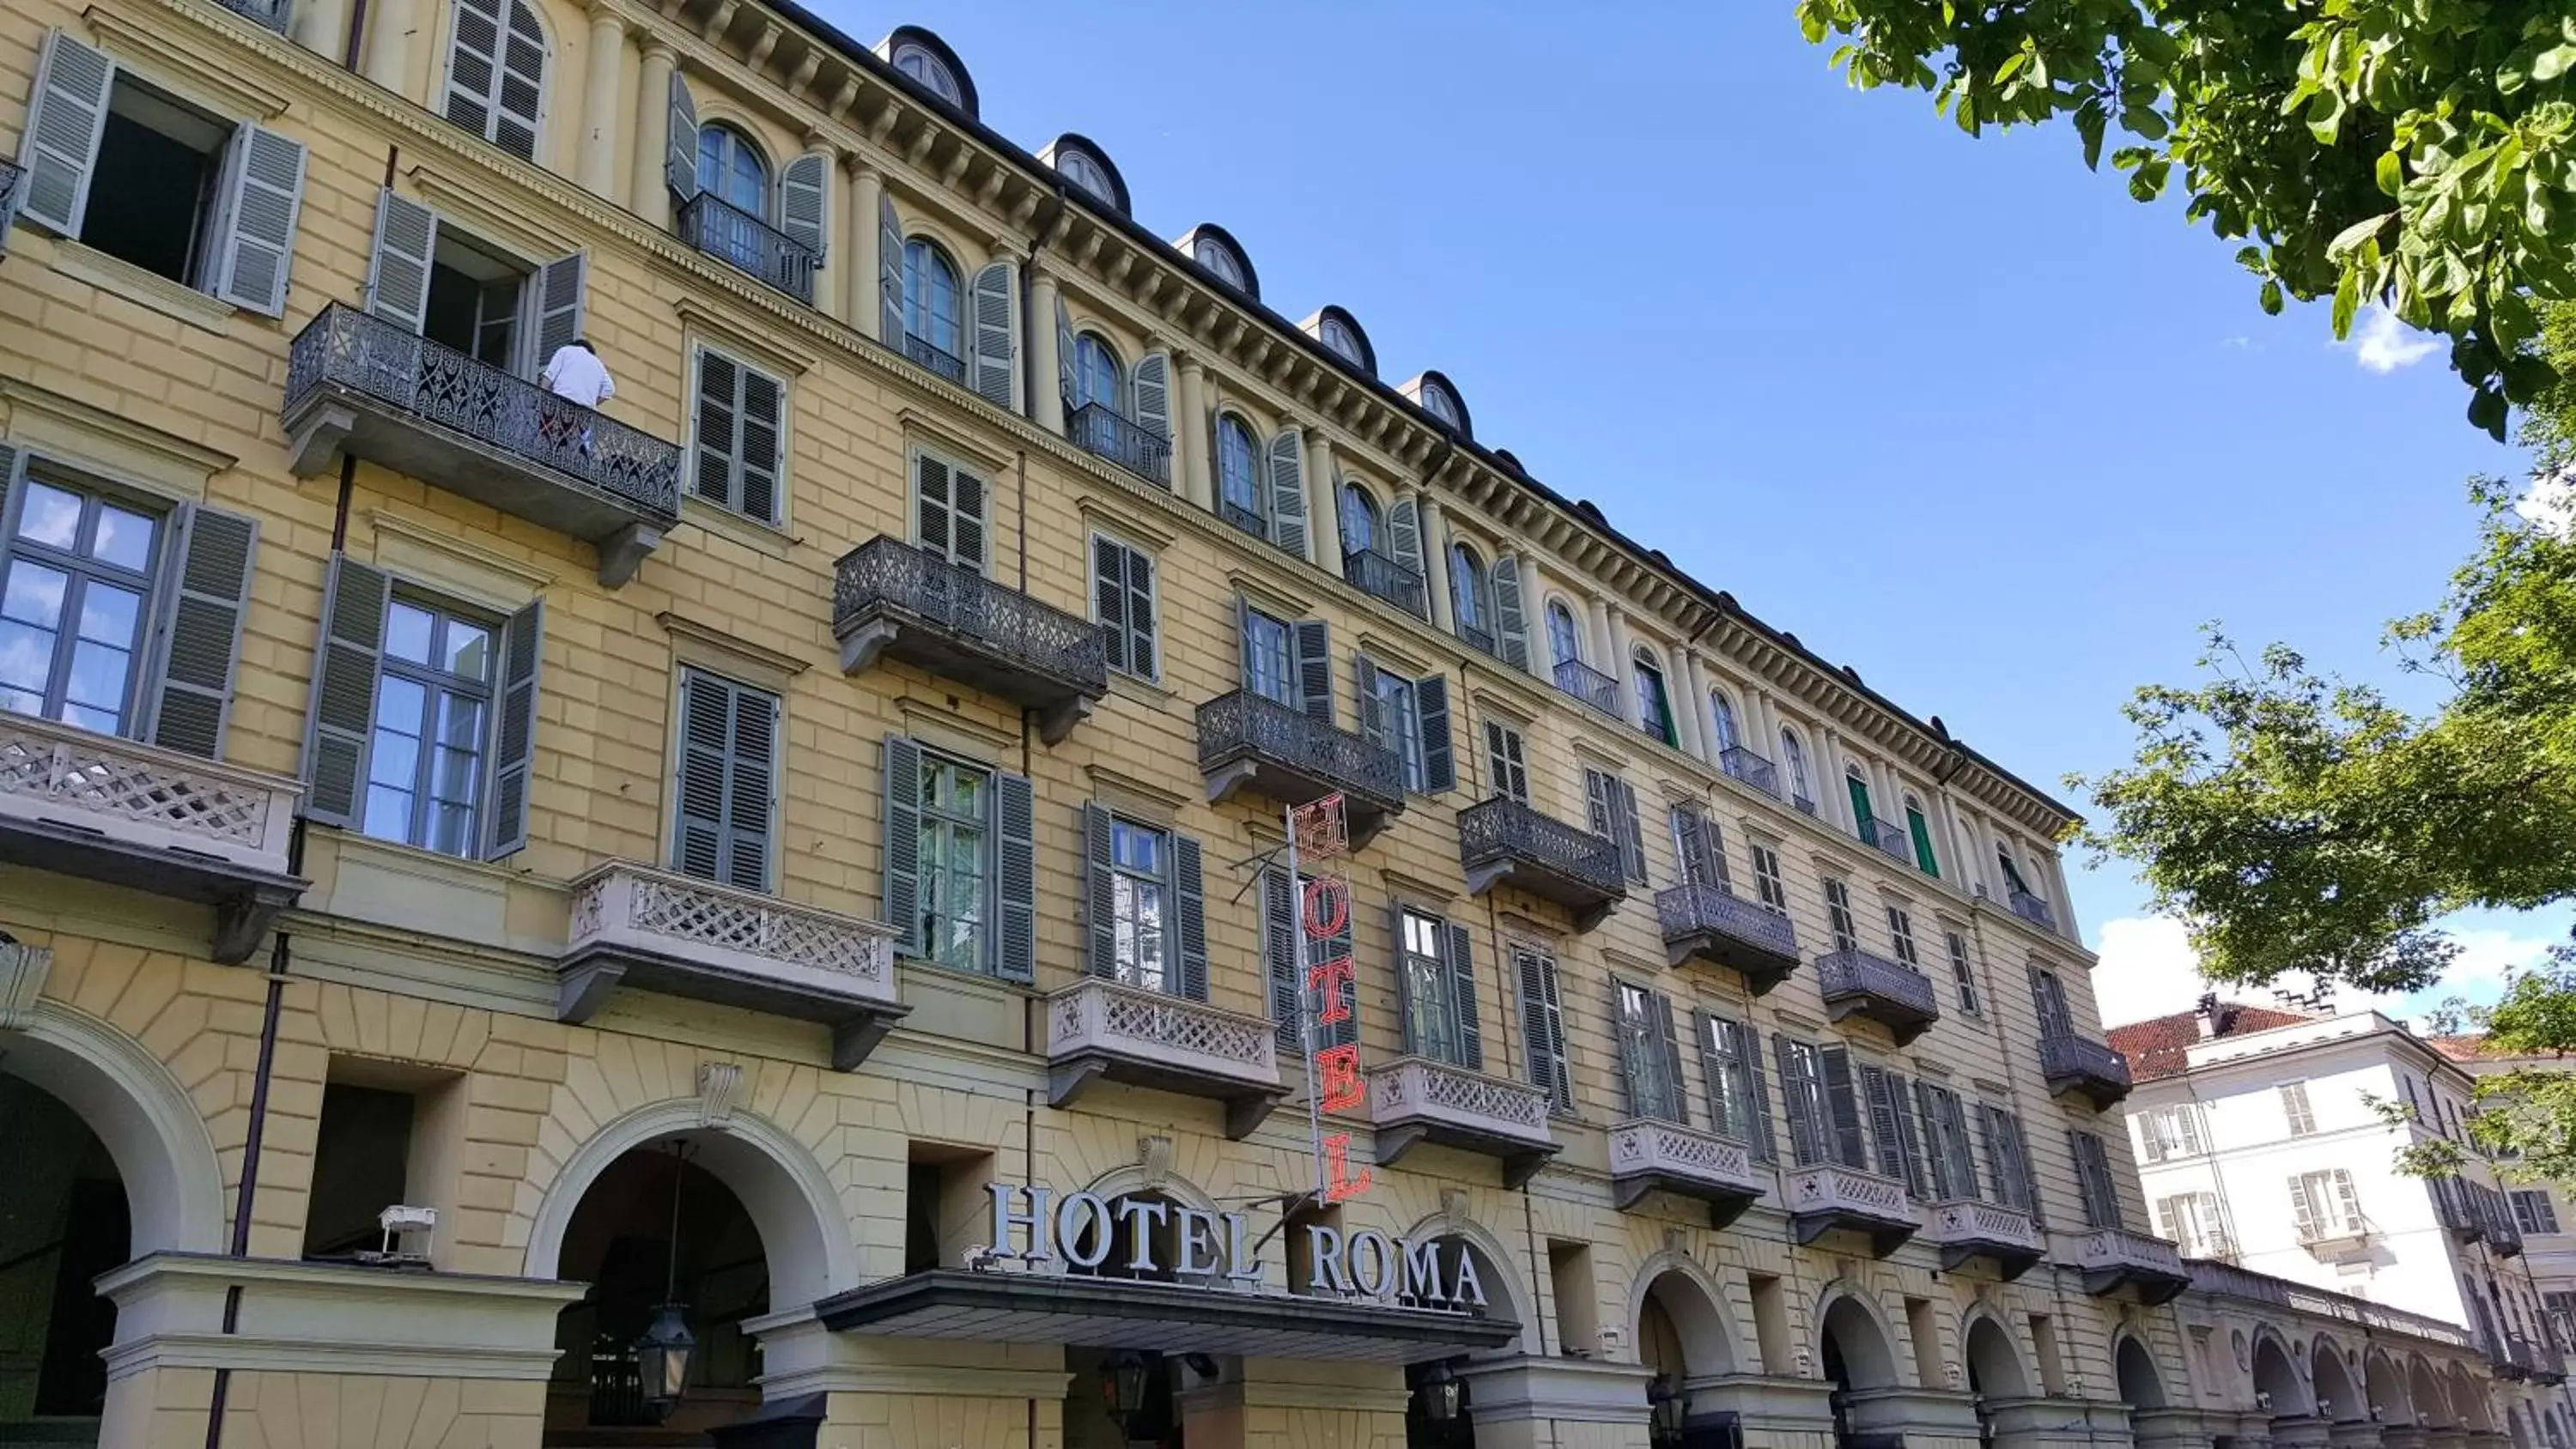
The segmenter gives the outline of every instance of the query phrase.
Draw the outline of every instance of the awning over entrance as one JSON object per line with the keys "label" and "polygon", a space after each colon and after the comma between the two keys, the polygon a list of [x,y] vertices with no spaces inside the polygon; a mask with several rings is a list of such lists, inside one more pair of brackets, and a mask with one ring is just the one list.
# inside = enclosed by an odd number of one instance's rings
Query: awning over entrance
{"label": "awning over entrance", "polygon": [[940,1269],[884,1281],[823,1299],[815,1308],[826,1328],[874,1335],[1289,1358],[1411,1363],[1503,1348],[1518,1340],[1519,1325],[1505,1320],[1443,1311],[1135,1280]]}

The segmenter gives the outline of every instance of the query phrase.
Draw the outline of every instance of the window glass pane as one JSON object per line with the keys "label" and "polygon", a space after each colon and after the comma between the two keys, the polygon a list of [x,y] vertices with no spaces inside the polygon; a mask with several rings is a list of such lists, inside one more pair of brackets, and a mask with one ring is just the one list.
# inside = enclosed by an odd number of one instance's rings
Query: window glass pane
{"label": "window glass pane", "polygon": [[[65,688],[65,721],[112,734],[118,730],[131,676],[133,611],[139,609],[139,601],[128,597],[124,622],[125,640],[94,641],[86,637],[93,620],[90,608],[83,609],[83,639],[75,645],[70,676]],[[118,592],[95,585],[86,592],[93,596]]]}
{"label": "window glass pane", "polygon": [[11,569],[5,595],[0,597],[0,617],[38,626],[49,631],[59,625],[69,578],[62,571],[19,559]]}
{"label": "window glass pane", "polygon": [[1113,825],[1113,856],[1115,864],[1121,869],[1151,875],[1160,875],[1162,833],[1119,821]]}
{"label": "window glass pane", "polygon": [[65,550],[76,548],[84,500],[77,494],[32,480],[26,484],[27,492],[17,532],[18,537]]}
{"label": "window glass pane", "polygon": [[1247,616],[1249,683],[1255,693],[1276,702],[1293,706],[1299,703],[1296,695],[1290,636],[1286,624],[1256,611]]}
{"label": "window glass pane", "polygon": [[389,658],[423,664],[432,663],[432,644],[437,617],[426,609],[397,600],[391,604],[386,620],[384,636],[384,653]]}
{"label": "window glass pane", "polygon": [[91,554],[102,561],[140,572],[148,567],[156,524],[152,518],[115,506],[102,504]]}
{"label": "window glass pane", "polygon": [[450,619],[443,644],[443,667],[450,672],[478,681],[489,680],[491,665],[491,634],[489,630],[472,622]]}

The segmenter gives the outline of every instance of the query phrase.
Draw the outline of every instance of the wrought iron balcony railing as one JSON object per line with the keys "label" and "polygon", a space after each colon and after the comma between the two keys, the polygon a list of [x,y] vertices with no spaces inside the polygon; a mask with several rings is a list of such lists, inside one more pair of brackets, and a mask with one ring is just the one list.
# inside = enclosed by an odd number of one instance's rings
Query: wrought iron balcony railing
{"label": "wrought iron balcony railing", "polygon": [[891,926],[630,862],[611,861],[573,881],[570,938],[557,964],[559,1020],[587,1021],[619,986],[828,1024],[833,1028],[832,1059],[837,1070],[855,1070],[908,1008],[900,1000]]}
{"label": "wrought iron balcony railing", "polygon": [[722,200],[710,192],[701,191],[680,206],[674,222],[681,242],[727,263],[807,305],[813,304],[815,277],[821,261],[821,251],[785,234],[759,217]]}
{"label": "wrought iron balcony railing", "polygon": [[1558,661],[1554,671],[1554,682],[1559,690],[1613,718],[1621,717],[1618,682],[1615,678],[1574,659]]}
{"label": "wrought iron balcony railing", "polygon": [[1107,690],[1105,642],[1099,625],[1048,605],[891,535],[880,535],[843,556],[836,565],[833,624],[846,673],[870,668],[882,653],[1040,713],[1041,734],[1050,743],[1059,742]]}
{"label": "wrought iron balcony railing", "polygon": [[1770,759],[1741,746],[1729,746],[1720,751],[1719,764],[1725,774],[1776,799],[1781,798],[1777,767]]}
{"label": "wrought iron balcony railing", "polygon": [[1470,894],[1481,894],[1498,885],[1510,885],[1574,910],[1576,930],[1589,930],[1628,892],[1618,847],[1610,840],[1499,795],[1459,812],[1460,853]]}
{"label": "wrought iron balcony railing", "polygon": [[2118,1228],[2093,1230],[2079,1242],[2077,1266],[2082,1270],[2084,1290],[2091,1296],[2106,1296],[2125,1287],[2136,1289],[2139,1301],[2151,1306],[2167,1302],[2187,1288],[2191,1281],[2174,1242]]}
{"label": "wrought iron balcony railing", "polygon": [[1811,1244],[1827,1230],[1861,1231],[1870,1237],[1873,1255],[1884,1259],[1922,1227],[1921,1211],[1908,1198],[1902,1182],[1838,1163],[1800,1165],[1783,1174],[1792,1234],[1800,1245]]}
{"label": "wrought iron balcony railing", "polygon": [[2082,1093],[2099,1112],[2126,1098],[2132,1088],[2132,1075],[2125,1056],[2106,1044],[2070,1033],[2044,1035],[2040,1042],[2040,1060],[2051,1095],[2062,1097],[2070,1093]]}
{"label": "wrought iron balcony railing", "polygon": [[1905,829],[1883,818],[1870,817],[1859,820],[1856,832],[1862,842],[1899,861],[1911,864],[1910,844]]}
{"label": "wrought iron balcony railing", "polygon": [[1093,1080],[1103,1079],[1220,1100],[1227,1105],[1227,1136],[1240,1141],[1265,1120],[1282,1096],[1275,1051],[1277,1032],[1272,1022],[1149,989],[1094,977],[1053,993],[1048,1000],[1051,1106],[1068,1108]]}
{"label": "wrought iron balcony railing", "polygon": [[1705,1132],[1661,1120],[1636,1119],[1612,1126],[1609,1146],[1615,1205],[1623,1211],[1632,1208],[1654,1190],[1705,1202],[1713,1228],[1724,1229],[1776,1182],[1772,1170],[1754,1162],[1746,1146]]}
{"label": "wrought iron balcony railing", "polygon": [[952,383],[962,386],[966,385],[966,365],[962,358],[919,335],[907,332],[903,340],[903,351],[909,360]]}
{"label": "wrought iron balcony railing", "polygon": [[1819,813],[1817,804],[1813,799],[1803,794],[1793,794],[1791,804],[1798,812],[1815,818]]}
{"label": "wrought iron balcony railing", "polygon": [[1246,788],[1282,804],[1305,804],[1337,792],[1342,793],[1354,848],[1364,843],[1405,805],[1403,763],[1394,751],[1246,688],[1202,703],[1197,712],[1199,760],[1210,801],[1221,801]]}
{"label": "wrought iron balcony railing", "polygon": [[1856,947],[1827,954],[1817,961],[1818,984],[1830,1017],[1838,1022],[1855,1014],[1887,1027],[1901,1046],[1920,1036],[1940,1015],[1935,992],[1928,978],[1915,969]]}
{"label": "wrought iron balcony railing", "polygon": [[2010,908],[2015,915],[2043,929],[2054,930],[2053,912],[2044,900],[2025,890],[2014,888],[2007,891],[2007,899]]}
{"label": "wrought iron balcony railing", "polygon": [[1261,512],[1234,499],[1224,498],[1219,500],[1218,511],[1221,519],[1238,530],[1268,542],[1271,536],[1267,520]]}
{"label": "wrought iron balcony railing", "polygon": [[1943,1270],[1954,1271],[1978,1256],[1990,1259],[2007,1282],[2018,1278],[2045,1253],[2045,1237],[2027,1211],[2001,1204],[1962,1198],[1930,1203],[1926,1236],[1939,1247]]}
{"label": "wrought iron balcony railing", "polygon": [[1166,436],[1129,419],[1107,405],[1090,403],[1067,408],[1067,433],[1076,446],[1163,487],[1170,487],[1171,442]]}
{"label": "wrought iron balcony railing", "polygon": [[1458,619],[1454,631],[1462,641],[1490,657],[1500,658],[1497,636],[1490,630],[1464,619]]}
{"label": "wrought iron balcony railing", "polygon": [[1429,617],[1423,575],[1379,551],[1364,549],[1344,553],[1344,572],[1346,579],[1359,588],[1419,618]]}
{"label": "wrought iron balcony railing", "polygon": [[257,947],[280,910],[298,899],[307,882],[290,873],[289,839],[303,784],[209,759],[14,712],[0,712],[0,861],[216,907],[211,957],[221,964],[240,964]]}
{"label": "wrought iron balcony railing", "polygon": [[1687,884],[1660,891],[1655,899],[1658,919],[1671,966],[1696,958],[1742,972],[1754,994],[1762,994],[1792,973],[1800,961],[1792,920],[1713,884]]}
{"label": "wrought iron balcony railing", "polygon": [[344,452],[597,545],[603,584],[625,583],[679,515],[681,448],[367,313],[335,303],[326,307],[292,342],[281,420],[291,441],[292,469],[301,478],[334,471]]}
{"label": "wrought iron balcony railing", "polygon": [[1376,1137],[1378,1165],[1392,1166],[1423,1141],[1502,1158],[1505,1190],[1522,1188],[1558,1147],[1550,1131],[1549,1096],[1544,1089],[1420,1057],[1400,1057],[1368,1069],[1367,1096]]}
{"label": "wrought iron balcony railing", "polygon": [[2482,1241],[2487,1231],[2486,1219],[2472,1192],[2472,1184],[2455,1176],[2431,1179],[2438,1221],[2456,1242],[2464,1246]]}

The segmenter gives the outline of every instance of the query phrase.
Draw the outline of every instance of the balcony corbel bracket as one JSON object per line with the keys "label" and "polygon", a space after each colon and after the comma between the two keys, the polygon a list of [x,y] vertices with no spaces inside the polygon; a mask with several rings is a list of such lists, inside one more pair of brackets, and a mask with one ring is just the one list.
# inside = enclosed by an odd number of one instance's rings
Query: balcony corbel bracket
{"label": "balcony corbel bracket", "polygon": [[298,478],[314,478],[334,469],[357,422],[355,412],[343,403],[325,400],[302,409],[303,416],[293,420],[290,432],[290,471]]}
{"label": "balcony corbel bracket", "polygon": [[1573,924],[1577,934],[1588,933],[1600,925],[1615,908],[1618,902],[1614,899],[1583,908],[1574,913]]}
{"label": "balcony corbel bracket", "polygon": [[1653,1192],[1663,1191],[1698,1201],[1704,1205],[1710,1230],[1722,1231],[1732,1226],[1757,1199],[1758,1194],[1713,1192],[1698,1184],[1659,1173],[1643,1173],[1613,1178],[1614,1206],[1621,1212],[1631,1211]]}
{"label": "balcony corbel bracket", "polygon": [[[1208,771],[1204,779],[1208,804],[1221,804],[1255,781],[1259,768],[1257,762],[1250,760],[1237,760]],[[1352,846],[1356,849],[1360,842],[1355,838]]]}
{"label": "balcony corbel bracket", "polygon": [[1982,1257],[1991,1260],[2002,1281],[2012,1282],[2024,1275],[2039,1259],[2039,1253],[2025,1250],[2009,1250],[1992,1243],[1965,1242],[1941,1245],[1940,1260],[1942,1272],[1957,1272],[1975,1259]]}
{"label": "balcony corbel bracket", "polygon": [[1471,898],[1480,897],[1512,874],[1512,863],[1506,859],[1494,859],[1472,866],[1466,871],[1466,893]]}
{"label": "balcony corbel bracket", "polygon": [[1081,722],[1089,718],[1093,711],[1093,702],[1089,697],[1077,695],[1035,712],[1041,742],[1051,747],[1063,742]]}
{"label": "balcony corbel bracket", "polygon": [[599,560],[598,578],[603,587],[613,589],[621,587],[635,577],[645,557],[654,551],[663,539],[662,529],[643,523],[631,523],[595,542]]}
{"label": "balcony corbel bracket", "polygon": [[1280,1104],[1285,1094],[1280,1092],[1261,1092],[1230,1099],[1225,1104],[1225,1133],[1229,1141],[1244,1141],[1262,1126]]}
{"label": "balcony corbel bracket", "polygon": [[857,1070],[891,1031],[894,1025],[909,1011],[909,1007],[892,1007],[868,1012],[834,1024],[831,1048],[832,1065],[836,1071],[848,1072]]}
{"label": "balcony corbel bracket", "polygon": [[1429,1139],[1429,1127],[1416,1123],[1380,1128],[1376,1133],[1377,1165],[1381,1167],[1394,1167],[1418,1145]]}
{"label": "balcony corbel bracket", "polygon": [[872,669],[887,647],[894,642],[903,627],[892,619],[878,618],[860,624],[840,639],[841,666],[845,675],[854,675]]}
{"label": "balcony corbel bracket", "polygon": [[1532,1151],[1508,1154],[1501,1159],[1503,1188],[1507,1191],[1518,1191],[1525,1187],[1547,1163],[1553,1154],[1551,1151]]}
{"label": "balcony corbel bracket", "polygon": [[270,887],[255,887],[220,900],[216,906],[216,923],[210,950],[212,960],[221,965],[240,965],[247,961],[270,931],[279,915],[299,898],[301,891]]}
{"label": "balcony corbel bracket", "polygon": [[1083,1096],[1093,1083],[1106,1077],[1111,1065],[1105,1057],[1097,1055],[1086,1055],[1052,1064],[1049,1071],[1049,1104],[1052,1109],[1061,1110],[1067,1109]]}
{"label": "balcony corbel bracket", "polygon": [[610,992],[620,984],[626,973],[625,964],[609,959],[594,957],[568,963],[558,972],[557,1017],[558,1021],[574,1024],[586,1023],[604,1005]]}

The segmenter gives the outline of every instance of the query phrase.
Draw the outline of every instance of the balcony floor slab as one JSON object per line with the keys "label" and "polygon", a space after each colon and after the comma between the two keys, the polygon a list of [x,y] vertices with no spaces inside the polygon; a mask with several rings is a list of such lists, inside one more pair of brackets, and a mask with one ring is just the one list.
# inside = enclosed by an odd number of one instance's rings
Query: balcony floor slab
{"label": "balcony floor slab", "polygon": [[1050,1106],[1060,1111],[1073,1106],[1096,1080],[1216,1100],[1224,1104],[1227,1139],[1241,1141],[1260,1127],[1288,1094],[1286,1087],[1260,1085],[1220,1073],[1196,1071],[1166,1063],[1142,1061],[1110,1050],[1088,1050],[1049,1062]]}
{"label": "balcony floor slab", "polygon": [[117,840],[99,831],[55,820],[0,817],[0,862],[143,891],[149,894],[215,907],[216,916],[209,957],[220,965],[239,965],[250,958],[283,911],[296,903],[311,881],[181,849],[154,847]]}
{"label": "balcony floor slab", "polygon": [[817,984],[809,985],[771,975],[756,975],[622,942],[590,942],[567,953],[557,964],[558,1020],[575,1024],[589,1020],[620,986],[686,999],[697,1000],[828,1025],[833,1030],[832,1057],[835,1070],[855,1070],[911,1008],[900,1003],[861,998]]}

